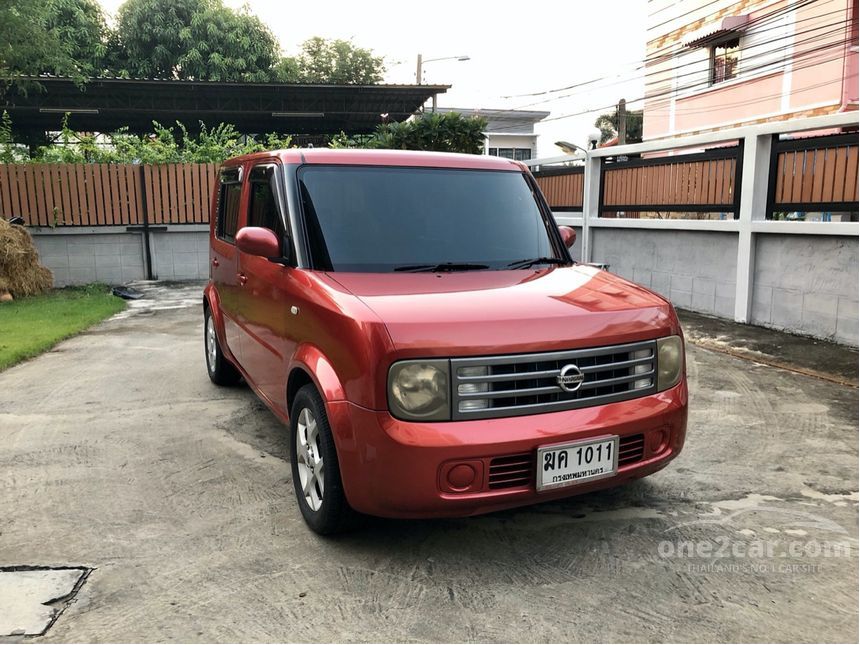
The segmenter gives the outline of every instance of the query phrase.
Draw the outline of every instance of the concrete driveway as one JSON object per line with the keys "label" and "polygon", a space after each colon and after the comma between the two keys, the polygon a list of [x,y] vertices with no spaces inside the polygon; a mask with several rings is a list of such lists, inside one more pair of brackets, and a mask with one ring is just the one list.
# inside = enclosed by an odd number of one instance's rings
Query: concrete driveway
{"label": "concrete driveway", "polygon": [[219,389],[210,384],[204,370],[199,286],[161,291],[157,301],[140,301],[137,308],[0,375],[0,567],[81,567],[88,572],[69,597],[49,605],[62,613],[44,637],[52,641],[696,641],[858,641],[857,389],[692,346],[688,352],[691,410],[687,447],[681,457],[655,476],[611,491],[473,519],[412,522],[374,520],[358,533],[324,540],[306,530],[293,499],[284,430],[247,388]]}

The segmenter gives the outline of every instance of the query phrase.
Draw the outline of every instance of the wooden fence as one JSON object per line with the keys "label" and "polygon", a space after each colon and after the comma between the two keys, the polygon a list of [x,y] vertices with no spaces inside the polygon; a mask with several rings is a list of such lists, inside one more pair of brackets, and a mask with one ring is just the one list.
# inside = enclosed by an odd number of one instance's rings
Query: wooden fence
{"label": "wooden fence", "polygon": [[858,199],[858,139],[856,134],[820,137],[796,140],[774,141],[771,162],[771,178],[769,194],[769,214],[775,211],[789,212],[796,211],[856,211]]}
{"label": "wooden fence", "polygon": [[22,216],[29,226],[123,226],[148,224],[206,224],[209,219],[209,201],[217,176],[218,164],[172,164],[150,165],[115,164],[0,164],[0,217]]}
{"label": "wooden fence", "polygon": [[535,178],[547,202],[553,210],[558,211],[581,210],[583,201],[584,179],[584,166],[574,166],[560,169],[551,168],[535,174]]}
{"label": "wooden fence", "polygon": [[[743,146],[712,149],[703,153],[642,159],[601,159],[600,216],[613,217],[622,210],[629,217],[637,217],[640,212],[714,212],[738,214]],[[855,134],[784,140],[773,137],[766,218],[771,220],[774,212],[856,212],[858,196],[858,140]],[[553,211],[582,211],[583,171],[581,167],[549,167],[535,172],[535,177]]]}

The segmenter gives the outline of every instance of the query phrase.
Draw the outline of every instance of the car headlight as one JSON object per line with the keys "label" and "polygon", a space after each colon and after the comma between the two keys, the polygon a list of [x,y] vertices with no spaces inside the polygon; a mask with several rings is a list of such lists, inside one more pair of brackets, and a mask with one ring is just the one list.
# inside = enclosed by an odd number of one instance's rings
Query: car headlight
{"label": "car headlight", "polygon": [[684,355],[682,339],[678,336],[668,336],[657,340],[657,390],[662,391],[674,386],[679,382],[683,370],[684,362]]}
{"label": "car headlight", "polygon": [[388,382],[388,391],[389,409],[395,417],[403,419],[432,420],[450,420],[449,373],[449,360],[441,360],[427,360],[405,361],[396,363],[390,368]]}

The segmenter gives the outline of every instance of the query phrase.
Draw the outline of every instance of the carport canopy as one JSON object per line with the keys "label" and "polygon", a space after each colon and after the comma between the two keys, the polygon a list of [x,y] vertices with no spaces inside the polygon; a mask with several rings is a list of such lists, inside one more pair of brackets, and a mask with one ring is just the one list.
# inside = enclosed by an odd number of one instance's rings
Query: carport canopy
{"label": "carport canopy", "polygon": [[148,79],[94,78],[80,84],[69,78],[41,76],[15,78],[42,87],[21,89],[22,83],[4,84],[0,79],[0,110],[8,111],[16,132],[33,133],[59,130],[64,114],[69,114],[69,126],[76,131],[111,132],[123,127],[136,134],[151,132],[153,120],[169,126],[178,120],[193,131],[201,121],[209,127],[224,122],[232,124],[243,134],[256,134],[272,132],[309,135],[345,133],[349,135],[371,133],[382,120],[401,121],[418,111],[428,99],[447,90],[451,85],[356,85],[253,83]]}

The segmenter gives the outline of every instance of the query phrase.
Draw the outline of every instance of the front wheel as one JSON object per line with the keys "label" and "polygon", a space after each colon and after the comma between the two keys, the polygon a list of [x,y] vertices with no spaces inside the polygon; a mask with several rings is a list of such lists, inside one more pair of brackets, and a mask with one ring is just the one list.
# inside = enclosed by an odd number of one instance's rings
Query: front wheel
{"label": "front wheel", "polygon": [[314,532],[323,535],[336,533],[351,528],[356,515],[345,498],[336,451],[323,400],[314,386],[309,384],[301,388],[296,395],[290,415],[291,435],[291,462],[294,487],[299,507],[305,521]]}
{"label": "front wheel", "polygon": [[204,314],[204,338],[207,369],[210,380],[217,385],[225,386],[234,385],[240,380],[241,376],[237,369],[224,356],[217,336],[214,318],[208,305]]}

